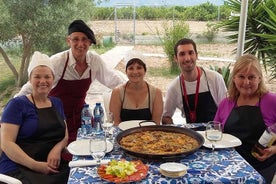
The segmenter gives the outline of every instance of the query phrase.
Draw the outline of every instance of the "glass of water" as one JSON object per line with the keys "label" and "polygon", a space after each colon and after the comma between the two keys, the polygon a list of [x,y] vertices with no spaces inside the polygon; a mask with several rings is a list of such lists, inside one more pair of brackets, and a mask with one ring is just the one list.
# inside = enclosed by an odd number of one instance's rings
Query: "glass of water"
{"label": "glass of water", "polygon": [[96,176],[97,171],[97,167],[101,164],[101,160],[102,160],[106,153],[107,148],[106,137],[102,135],[95,135],[91,137],[89,143],[89,150],[91,155],[96,161],[97,165],[94,169],[94,173]]}
{"label": "glass of water", "polygon": [[107,138],[109,138],[109,134],[111,133],[109,133],[114,124],[114,117],[113,112],[107,112],[106,115],[106,119],[103,121],[102,126],[103,129]]}
{"label": "glass of water", "polygon": [[206,138],[207,139],[211,142],[212,148],[212,157],[214,161],[219,160],[219,157],[214,154],[215,146],[215,142],[220,141],[222,138],[222,124],[219,122],[215,121],[211,121],[207,123],[206,128],[205,134]]}

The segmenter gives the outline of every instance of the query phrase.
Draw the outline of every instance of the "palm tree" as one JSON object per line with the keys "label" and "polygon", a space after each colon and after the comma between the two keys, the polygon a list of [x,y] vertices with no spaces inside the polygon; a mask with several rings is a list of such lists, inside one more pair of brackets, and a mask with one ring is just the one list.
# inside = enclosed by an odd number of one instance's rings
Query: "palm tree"
{"label": "palm tree", "polygon": [[[276,14],[273,12],[276,12],[276,0],[248,0],[248,13],[247,18],[245,38],[244,53],[248,53],[256,55],[263,64],[265,69],[271,69],[272,74],[272,78],[276,78],[276,70],[275,66],[276,52]],[[223,21],[217,25],[224,30],[232,32],[232,34],[228,36],[231,42],[236,43],[238,40],[239,18],[238,16],[236,17],[232,17],[229,19]],[[234,12],[240,12],[241,4],[241,0],[226,0],[224,4]],[[236,52],[237,50],[232,51]]]}
{"label": "palm tree", "polygon": [[265,58],[269,67],[270,67],[271,71],[271,76],[272,78],[276,78],[276,35],[276,0],[274,0],[270,2],[272,3],[270,4],[264,4],[264,6],[263,6],[268,16],[264,22],[260,21],[258,21],[270,31],[265,34],[255,34],[268,41],[267,42],[270,44],[263,50],[267,52],[267,57]]}

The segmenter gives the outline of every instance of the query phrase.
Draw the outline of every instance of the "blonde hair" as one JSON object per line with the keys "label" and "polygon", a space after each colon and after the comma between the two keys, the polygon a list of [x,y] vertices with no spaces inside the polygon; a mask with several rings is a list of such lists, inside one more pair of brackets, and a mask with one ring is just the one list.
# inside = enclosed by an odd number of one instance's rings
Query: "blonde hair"
{"label": "blonde hair", "polygon": [[268,92],[263,79],[262,68],[258,59],[258,58],[251,54],[246,54],[238,58],[234,65],[233,69],[231,73],[228,90],[228,95],[231,100],[237,100],[240,94],[236,87],[234,83],[233,78],[240,70],[247,68],[249,69],[252,68],[256,69],[257,72],[260,77],[260,82],[258,86],[258,88],[255,93],[261,97],[263,95]]}

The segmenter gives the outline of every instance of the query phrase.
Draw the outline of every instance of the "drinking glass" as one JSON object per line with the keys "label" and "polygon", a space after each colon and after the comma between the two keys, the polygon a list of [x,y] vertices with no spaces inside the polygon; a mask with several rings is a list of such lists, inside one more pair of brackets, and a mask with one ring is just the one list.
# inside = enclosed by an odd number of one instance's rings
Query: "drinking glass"
{"label": "drinking glass", "polygon": [[101,159],[105,156],[106,150],[107,150],[106,137],[102,135],[95,135],[91,137],[89,144],[89,150],[91,155],[96,161],[96,166],[93,170],[94,174],[96,175],[97,168],[100,164],[101,163]]}
{"label": "drinking glass", "polygon": [[109,133],[112,127],[113,127],[114,121],[114,117],[112,112],[108,112],[106,113],[106,117],[105,121],[103,121],[102,125],[103,131],[104,129],[105,135],[108,139],[109,137]]}
{"label": "drinking glass", "polygon": [[220,122],[215,121],[211,121],[207,123],[206,128],[205,135],[207,139],[211,142],[212,148],[212,157],[213,161],[215,161],[219,160],[219,156],[214,154],[215,146],[215,142],[221,140],[222,138],[222,126]]}

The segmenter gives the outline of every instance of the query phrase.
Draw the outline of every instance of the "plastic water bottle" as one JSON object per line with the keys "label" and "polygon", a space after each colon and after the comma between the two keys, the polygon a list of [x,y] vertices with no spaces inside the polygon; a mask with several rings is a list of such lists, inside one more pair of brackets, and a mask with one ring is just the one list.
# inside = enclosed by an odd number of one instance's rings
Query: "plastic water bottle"
{"label": "plastic water bottle", "polygon": [[102,105],[101,107],[101,103],[96,103],[96,105],[93,112],[94,114],[94,126],[93,128],[95,129],[96,133],[101,133],[103,131],[102,126],[102,125],[104,118],[104,111]]}
{"label": "plastic water bottle", "polygon": [[84,104],[81,114],[81,131],[83,135],[85,135],[89,133],[92,127],[93,117],[91,109],[89,108],[89,104]]}

